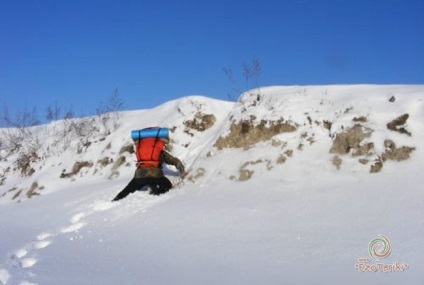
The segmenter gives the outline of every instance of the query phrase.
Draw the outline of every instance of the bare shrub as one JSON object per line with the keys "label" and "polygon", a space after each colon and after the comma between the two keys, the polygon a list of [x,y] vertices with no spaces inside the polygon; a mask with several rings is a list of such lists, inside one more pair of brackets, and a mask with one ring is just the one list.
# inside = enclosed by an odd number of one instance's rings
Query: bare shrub
{"label": "bare shrub", "polygon": [[60,121],[54,135],[55,137],[54,145],[56,146],[60,145],[61,146],[63,151],[67,149],[70,144],[71,140],[75,137],[76,133],[78,133],[73,129],[77,127],[77,125],[74,121],[74,112],[71,107],[66,111],[62,121]]}
{"label": "bare shrub", "polygon": [[3,142],[2,143],[2,147],[9,152],[9,154],[17,152],[21,149],[24,140],[25,134],[21,129],[11,128],[7,128],[9,129],[3,129],[2,132],[2,138]]}
{"label": "bare shrub", "polygon": [[6,110],[4,120],[8,126],[7,128],[3,129],[1,134],[2,138],[2,149],[6,150],[10,153],[15,153],[20,151],[25,141],[25,145],[29,145],[33,149],[37,149],[40,145],[38,138],[32,127],[40,123],[36,112],[36,108],[33,108],[32,111],[28,111],[25,107],[24,111],[18,111],[16,115],[16,120],[11,120]]}
{"label": "bare shrub", "polygon": [[[96,109],[97,117],[103,127],[104,134],[107,135],[112,131],[116,130],[120,125],[120,116],[119,111],[122,110],[123,102],[120,98],[118,88],[115,88],[114,92],[107,99],[107,101],[100,102]],[[109,126],[111,122],[112,126]]]}
{"label": "bare shrub", "polygon": [[56,103],[52,106],[50,105],[46,108],[45,115],[46,120],[50,122],[52,121],[56,121],[60,119],[61,109],[62,108],[58,106],[57,102],[54,102]]}
{"label": "bare shrub", "polygon": [[40,121],[38,116],[37,109],[36,107],[33,107],[30,111],[26,105],[23,109],[18,109],[15,116],[15,119],[12,119],[10,116],[6,105],[4,105],[3,121],[6,125],[6,127],[11,127],[18,128],[20,129],[38,125],[40,124]]}
{"label": "bare shrub", "polygon": [[251,61],[249,64],[243,63],[242,68],[242,74],[244,81],[244,88],[241,88],[238,82],[235,77],[233,70],[230,68],[223,67],[222,69],[229,80],[231,85],[232,92],[228,96],[229,100],[235,101],[238,96],[243,92],[242,89],[247,90],[253,88],[257,88],[259,97],[261,95],[259,87],[259,79],[262,73],[262,64],[255,56]]}
{"label": "bare shrub", "polygon": [[81,118],[72,120],[70,124],[70,130],[74,132],[78,137],[87,137],[99,131],[99,128],[97,127],[96,120],[93,118],[87,117],[83,117]]}
{"label": "bare shrub", "polygon": [[34,162],[40,159],[35,150],[29,150],[29,152],[21,152],[18,157],[16,161],[17,167],[20,171],[23,176],[31,176],[35,171],[35,169],[31,166],[33,162]]}

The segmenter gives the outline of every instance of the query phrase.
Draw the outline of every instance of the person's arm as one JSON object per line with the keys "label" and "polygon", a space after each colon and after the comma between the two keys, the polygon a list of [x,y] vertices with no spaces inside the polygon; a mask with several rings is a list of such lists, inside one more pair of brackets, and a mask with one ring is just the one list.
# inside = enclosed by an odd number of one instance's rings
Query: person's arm
{"label": "person's arm", "polygon": [[171,165],[174,165],[178,170],[181,177],[183,177],[186,175],[185,168],[182,162],[177,158],[165,151],[163,151],[161,155],[162,155],[162,159],[164,163]]}

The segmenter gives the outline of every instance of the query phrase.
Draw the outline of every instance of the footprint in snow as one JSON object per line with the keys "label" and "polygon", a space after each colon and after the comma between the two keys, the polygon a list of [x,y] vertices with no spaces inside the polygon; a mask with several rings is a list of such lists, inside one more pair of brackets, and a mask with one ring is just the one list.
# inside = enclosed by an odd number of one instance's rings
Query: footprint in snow
{"label": "footprint in snow", "polygon": [[22,281],[18,284],[21,285],[36,285],[38,284],[27,281]]}
{"label": "footprint in snow", "polygon": [[71,224],[71,225],[61,228],[60,231],[62,233],[69,233],[77,231],[86,225],[86,223],[81,220],[87,215],[85,212],[80,212],[80,213],[73,215],[70,220]]}
{"label": "footprint in snow", "polygon": [[36,258],[32,258],[28,257],[30,258],[23,258],[19,260],[20,267],[24,269],[29,268],[33,266],[37,263],[38,260]]}
{"label": "footprint in snow", "polygon": [[25,248],[21,248],[23,249],[20,249],[14,253],[13,257],[17,259],[20,259],[24,257],[28,254],[28,252]]}
{"label": "footprint in snow", "polygon": [[33,243],[33,248],[37,249],[41,249],[46,247],[51,244],[52,241],[48,239],[52,236],[50,233],[44,232],[37,236],[37,240],[34,242]]}
{"label": "footprint in snow", "polygon": [[117,206],[117,203],[109,202],[111,201],[100,201],[102,202],[98,202],[93,206],[93,210],[96,211],[102,211],[107,210],[115,206]]}
{"label": "footprint in snow", "polygon": [[51,241],[47,240],[45,241],[38,241],[33,243],[34,248],[37,249],[42,249],[46,247],[51,244]]}
{"label": "footprint in snow", "polygon": [[[95,212],[107,210],[117,205],[118,204],[108,201],[100,201],[92,205],[90,211],[77,213],[70,218],[70,225],[60,228],[58,232],[53,234],[48,232],[41,232],[36,238],[36,240],[29,243],[12,254],[10,258],[15,267],[23,269],[28,269],[34,266],[38,262],[38,258],[32,257],[32,252],[48,247],[52,242],[52,237],[58,234],[64,234],[76,232],[87,224],[83,219]],[[0,268],[0,285],[7,284],[12,276],[9,271],[3,268]],[[18,285],[34,285],[36,284],[25,280],[22,280]]]}
{"label": "footprint in snow", "polygon": [[12,260],[15,265],[15,266],[19,266],[19,267],[24,269],[29,268],[33,266],[37,263],[37,259],[33,257],[28,257],[29,253],[34,250],[39,249],[41,249],[46,247],[52,242],[47,238],[51,237],[51,234],[47,233],[43,233],[39,235],[38,234],[36,241],[33,242],[26,245],[20,249],[15,252],[11,257]]}
{"label": "footprint in snow", "polygon": [[80,222],[72,224],[69,226],[65,227],[60,230],[61,233],[69,233],[77,231],[86,225],[84,222]]}
{"label": "footprint in snow", "polygon": [[0,268],[0,284],[7,284],[7,283],[11,276],[10,274],[6,269]]}
{"label": "footprint in snow", "polygon": [[53,235],[47,232],[44,232],[42,233],[37,236],[37,240],[42,241],[40,240],[44,240],[52,236]]}
{"label": "footprint in snow", "polygon": [[70,219],[70,222],[73,224],[80,222],[81,219],[87,215],[83,212],[80,213],[76,214]]}

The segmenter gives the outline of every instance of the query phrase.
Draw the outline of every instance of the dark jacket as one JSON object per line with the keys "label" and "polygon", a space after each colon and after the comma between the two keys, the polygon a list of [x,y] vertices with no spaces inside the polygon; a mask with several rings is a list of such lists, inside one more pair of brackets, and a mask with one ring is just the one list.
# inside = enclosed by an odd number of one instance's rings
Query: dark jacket
{"label": "dark jacket", "polygon": [[160,159],[159,160],[160,162],[158,167],[146,167],[138,166],[135,172],[134,178],[158,177],[163,177],[164,175],[163,171],[161,167],[163,163],[175,166],[182,175],[185,171],[184,166],[180,160],[172,155],[165,151],[162,151],[160,155]]}

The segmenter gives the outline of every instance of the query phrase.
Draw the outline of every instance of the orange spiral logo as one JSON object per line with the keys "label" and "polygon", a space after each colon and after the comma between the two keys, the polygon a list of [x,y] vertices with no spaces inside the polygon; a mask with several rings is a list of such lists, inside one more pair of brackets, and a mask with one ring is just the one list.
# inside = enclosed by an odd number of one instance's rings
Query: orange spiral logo
{"label": "orange spiral logo", "polygon": [[380,234],[375,238],[370,241],[369,246],[369,253],[370,257],[377,261],[378,261],[383,258],[385,258],[389,255],[391,251],[391,247],[389,239],[385,236]]}

